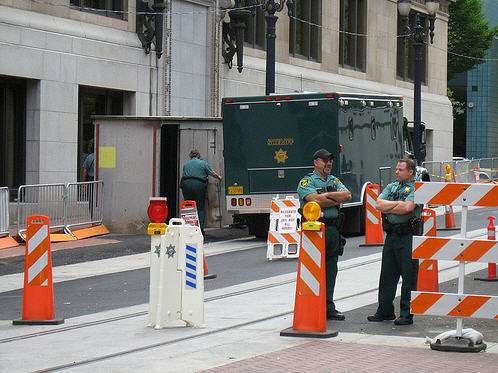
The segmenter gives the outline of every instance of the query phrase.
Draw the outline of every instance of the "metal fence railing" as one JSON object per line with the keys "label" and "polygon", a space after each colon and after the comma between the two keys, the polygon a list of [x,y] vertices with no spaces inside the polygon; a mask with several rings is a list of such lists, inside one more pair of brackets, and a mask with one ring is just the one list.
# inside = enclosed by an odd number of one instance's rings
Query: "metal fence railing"
{"label": "metal fence railing", "polygon": [[71,233],[71,228],[76,226],[87,225],[98,223],[102,223],[103,217],[103,181],[93,181],[89,182],[79,182],[64,184],[60,183],[52,184],[23,185],[19,187],[18,192],[17,208],[18,214],[18,234],[23,237],[26,230],[26,222],[28,217],[34,215],[44,215],[49,217],[50,223],[50,229],[64,229],[67,233]]}
{"label": "metal fence railing", "polygon": [[470,183],[474,182],[474,171],[477,170],[479,172],[481,181],[486,179],[493,180],[498,177],[498,170],[495,168],[498,167],[498,158],[481,158],[483,159],[463,160],[439,161],[431,161],[423,162],[422,166],[426,168],[431,178],[431,181],[444,181],[446,173],[446,165],[450,165],[456,182],[465,183]]}
{"label": "metal fence railing", "polygon": [[0,236],[8,235],[9,233],[9,191],[8,187],[1,187],[0,190]]}
{"label": "metal fence railing", "polygon": [[65,185],[61,183],[57,184],[47,184],[21,185],[18,190],[18,199],[17,203],[18,219],[18,234],[22,236],[27,228],[26,224],[28,216],[37,215],[44,215],[50,217],[50,229],[65,228],[64,219],[64,205]]}
{"label": "metal fence railing", "polygon": [[90,182],[68,183],[66,189],[66,198],[65,227],[70,230],[72,227],[90,224],[102,223],[103,219],[103,181],[94,181]]}

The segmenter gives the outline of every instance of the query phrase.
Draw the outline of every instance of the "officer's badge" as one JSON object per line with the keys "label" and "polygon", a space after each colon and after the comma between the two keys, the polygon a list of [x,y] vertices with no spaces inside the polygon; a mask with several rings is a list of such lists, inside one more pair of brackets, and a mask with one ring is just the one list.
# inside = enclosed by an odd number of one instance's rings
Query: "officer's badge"
{"label": "officer's badge", "polygon": [[302,179],[300,182],[300,186],[302,187],[306,187],[308,185],[309,181],[308,179]]}
{"label": "officer's badge", "polygon": [[404,193],[409,193],[410,191],[410,187],[406,187],[404,191],[406,192]]}
{"label": "officer's badge", "polygon": [[337,186],[338,185],[338,181],[336,179],[334,182],[334,186]]}

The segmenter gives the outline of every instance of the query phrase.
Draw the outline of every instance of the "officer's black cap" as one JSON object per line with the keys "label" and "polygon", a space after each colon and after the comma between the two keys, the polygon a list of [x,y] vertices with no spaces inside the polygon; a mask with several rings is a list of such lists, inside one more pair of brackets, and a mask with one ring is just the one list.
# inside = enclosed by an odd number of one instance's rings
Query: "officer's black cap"
{"label": "officer's black cap", "polygon": [[320,158],[324,160],[328,160],[329,158],[333,160],[334,159],[334,155],[329,152],[325,149],[320,149],[316,151],[313,156],[313,160]]}

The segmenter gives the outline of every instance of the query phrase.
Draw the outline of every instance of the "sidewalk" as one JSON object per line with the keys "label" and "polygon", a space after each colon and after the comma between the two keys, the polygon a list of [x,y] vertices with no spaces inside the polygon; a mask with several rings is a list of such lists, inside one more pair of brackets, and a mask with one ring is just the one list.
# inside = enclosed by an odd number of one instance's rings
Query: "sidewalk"
{"label": "sidewalk", "polygon": [[[1,349],[0,371],[11,372],[55,371],[88,372],[104,371],[109,372],[193,372],[205,370],[234,372],[245,371],[258,372],[309,371],[328,372],[345,371],[356,372],[425,371],[454,372],[456,366],[461,371],[495,372],[498,365],[498,338],[496,320],[465,320],[464,327],[473,327],[483,333],[488,347],[487,352],[476,354],[458,354],[433,351],[424,343],[426,335],[433,337],[441,332],[455,328],[454,319],[438,317],[416,316],[414,326],[396,327],[392,322],[368,323],[365,317],[375,309],[379,270],[378,253],[366,257],[354,258],[339,263],[340,268],[336,298],[339,309],[346,313],[346,322],[328,322],[328,327],[339,331],[338,337],[320,341],[279,336],[280,331],[292,325],[295,287],[295,272],[206,292],[205,310],[206,328],[186,328],[183,322],[175,322],[160,330],[147,328],[147,304],[101,312],[67,319],[62,326],[29,326],[13,327],[10,320],[0,321]],[[446,288],[454,285],[457,268],[446,267],[440,276]],[[67,273],[80,271],[82,263],[66,267]],[[467,271],[482,270],[482,265],[470,264]],[[26,351],[37,358],[26,360]]]}

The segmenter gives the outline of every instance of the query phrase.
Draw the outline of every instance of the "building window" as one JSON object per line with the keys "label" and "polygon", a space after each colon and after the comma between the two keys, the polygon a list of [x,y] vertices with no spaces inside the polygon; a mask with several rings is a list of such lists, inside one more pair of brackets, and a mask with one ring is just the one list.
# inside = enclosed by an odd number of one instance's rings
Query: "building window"
{"label": "building window", "polygon": [[[412,38],[407,37],[397,37],[397,76],[399,80],[414,81],[414,51]],[[426,68],[427,42],[422,47],[422,65],[421,67],[422,83],[426,83]],[[409,16],[408,23],[410,30],[415,30],[416,18],[417,13],[411,12]],[[401,17],[398,17],[398,36],[406,33],[402,26]],[[428,20],[426,15],[419,13],[420,19],[420,24],[425,27]]]}
{"label": "building window", "polygon": [[11,191],[12,198],[16,189],[25,182],[26,146],[26,81],[19,79],[9,78],[0,76],[0,187],[8,186]]}
{"label": "building window", "polygon": [[127,10],[128,0],[70,0],[70,5],[79,9],[79,10],[86,11],[115,18],[123,19],[127,19],[125,13]]}
{"label": "building window", "polygon": [[247,46],[249,47],[266,50],[266,37],[265,39],[266,24],[264,16],[264,10],[260,6],[255,8],[255,15],[248,18],[247,22],[247,26],[244,35],[244,40]]}
{"label": "building window", "polygon": [[321,0],[296,0],[294,5],[295,15],[290,21],[289,48],[289,53],[293,56],[297,56],[320,62],[321,56]]}
{"label": "building window", "polygon": [[94,139],[94,126],[91,115],[123,115],[124,101],[124,92],[86,87],[79,87],[78,140],[78,180],[81,181],[82,171],[82,165],[88,154],[89,144],[90,140]]}
{"label": "building window", "polygon": [[365,71],[366,61],[366,34],[367,24],[366,9],[366,0],[340,0],[340,23],[339,46],[339,64],[343,67],[349,68],[360,71]]}

